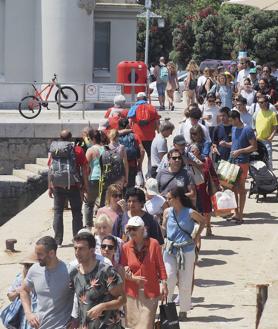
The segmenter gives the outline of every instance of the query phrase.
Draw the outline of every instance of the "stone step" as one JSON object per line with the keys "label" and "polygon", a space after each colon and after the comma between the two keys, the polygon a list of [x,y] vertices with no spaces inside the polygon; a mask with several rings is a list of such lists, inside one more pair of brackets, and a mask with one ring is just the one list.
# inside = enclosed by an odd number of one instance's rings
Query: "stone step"
{"label": "stone step", "polygon": [[37,164],[44,167],[48,167],[48,158],[36,158],[36,164]]}
{"label": "stone step", "polygon": [[13,171],[13,175],[17,177],[21,178],[26,181],[33,180],[35,180],[40,176],[28,170],[22,169],[14,169]]}
{"label": "stone step", "polygon": [[26,170],[39,175],[44,174],[48,172],[48,168],[47,166],[43,166],[38,164],[25,164],[25,170]]}
{"label": "stone step", "polygon": [[22,179],[22,178],[14,176],[15,175],[0,175],[0,182],[11,182],[9,183],[17,182],[22,183],[26,181]]}

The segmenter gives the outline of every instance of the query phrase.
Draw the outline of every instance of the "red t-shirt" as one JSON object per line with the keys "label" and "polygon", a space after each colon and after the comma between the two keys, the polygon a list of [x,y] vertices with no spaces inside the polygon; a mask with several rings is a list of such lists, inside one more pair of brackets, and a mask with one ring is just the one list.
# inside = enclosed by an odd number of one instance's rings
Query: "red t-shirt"
{"label": "red t-shirt", "polygon": [[136,112],[140,109],[141,106],[147,106],[150,114],[150,121],[147,125],[141,126],[138,123],[137,118],[137,114],[135,117],[131,118],[132,123],[132,127],[131,127],[133,131],[141,140],[142,141],[151,141],[154,139],[156,130],[156,121],[160,119],[160,117],[157,112],[156,108],[150,104],[142,104],[137,107]]}
{"label": "red t-shirt", "polygon": [[105,118],[109,118],[111,111],[115,109],[115,110],[119,110],[120,114],[119,116],[122,118],[126,118],[129,110],[128,109],[112,108],[114,107],[110,108],[106,111],[106,112],[104,116]]}

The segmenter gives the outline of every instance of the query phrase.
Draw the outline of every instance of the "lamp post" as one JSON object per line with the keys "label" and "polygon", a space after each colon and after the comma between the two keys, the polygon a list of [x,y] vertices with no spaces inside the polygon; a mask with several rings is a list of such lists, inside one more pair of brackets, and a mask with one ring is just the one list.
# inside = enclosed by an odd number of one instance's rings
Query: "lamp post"
{"label": "lamp post", "polygon": [[150,0],[145,0],[145,7],[146,11],[141,13],[142,14],[137,15],[138,18],[145,18],[146,20],[146,26],[145,45],[145,50],[144,61],[147,66],[148,66],[149,45],[150,23],[150,19],[152,18],[160,20],[159,21],[159,27],[164,27],[164,21],[163,17],[152,12],[151,11],[152,1]]}
{"label": "lamp post", "polygon": [[145,63],[148,67],[148,62],[149,44],[149,32],[150,14],[151,4],[152,6],[151,0],[145,0],[146,16],[146,28],[145,45]]}

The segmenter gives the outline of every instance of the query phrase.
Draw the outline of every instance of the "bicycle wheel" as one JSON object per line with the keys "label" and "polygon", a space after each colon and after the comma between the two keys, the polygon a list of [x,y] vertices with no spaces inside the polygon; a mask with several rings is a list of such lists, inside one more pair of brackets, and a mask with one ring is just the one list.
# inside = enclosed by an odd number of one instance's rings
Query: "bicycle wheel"
{"label": "bicycle wheel", "polygon": [[40,114],[41,110],[41,104],[39,100],[39,99],[34,96],[27,96],[23,98],[22,98],[18,108],[20,113],[23,117],[28,119],[32,119],[36,117]]}
{"label": "bicycle wheel", "polygon": [[[78,101],[78,95],[76,91],[76,90],[71,87],[67,86],[60,88],[61,92],[61,101],[60,106],[63,108],[67,109],[71,108],[75,106],[77,101]],[[55,95],[55,100],[57,103],[58,105],[59,101],[59,91],[58,89]]]}

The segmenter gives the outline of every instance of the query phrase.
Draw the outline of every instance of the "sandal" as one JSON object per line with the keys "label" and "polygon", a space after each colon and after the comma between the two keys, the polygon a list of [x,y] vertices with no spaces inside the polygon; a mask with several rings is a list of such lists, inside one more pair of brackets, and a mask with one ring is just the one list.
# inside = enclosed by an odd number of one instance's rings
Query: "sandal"
{"label": "sandal", "polygon": [[235,219],[235,223],[236,225],[240,225],[244,223],[244,220],[242,219]]}

